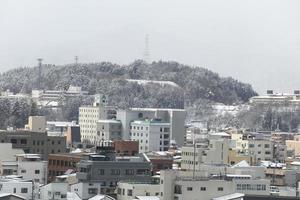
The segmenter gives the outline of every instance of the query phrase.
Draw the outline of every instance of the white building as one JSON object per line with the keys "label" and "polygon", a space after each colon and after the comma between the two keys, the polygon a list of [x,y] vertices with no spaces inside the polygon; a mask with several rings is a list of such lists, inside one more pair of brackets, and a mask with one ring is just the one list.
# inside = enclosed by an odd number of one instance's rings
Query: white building
{"label": "white building", "polygon": [[107,105],[107,97],[104,95],[96,95],[95,98],[94,104],[91,106],[81,106],[79,109],[79,121],[81,136],[81,141],[86,143],[97,144],[98,140],[97,131],[97,124],[99,120],[108,118],[108,115],[106,107]]}
{"label": "white building", "polygon": [[99,194],[101,194],[101,183],[90,183],[84,182],[86,183],[81,182],[71,185],[71,192],[77,194],[78,197],[82,199],[88,199],[93,197]]}
{"label": "white building", "polygon": [[36,183],[45,184],[47,183],[48,169],[47,171],[48,166],[48,162],[46,161],[42,161],[40,156],[37,154],[22,154],[17,156],[18,175],[22,176],[23,179],[27,180],[31,180],[35,182]]}
{"label": "white building", "polygon": [[29,116],[28,120],[28,124],[25,127],[25,129],[27,129],[33,132],[44,133],[46,130],[46,117],[44,116]]}
{"label": "white building", "polygon": [[17,195],[26,199],[31,200],[37,195],[37,190],[38,186],[31,181],[25,180],[20,179],[15,177],[4,177],[0,178],[0,193],[7,193]]}
{"label": "white building", "polygon": [[188,175],[186,172],[173,170],[162,170],[161,173],[160,186],[160,190],[161,200],[184,200],[188,199],[199,200],[210,200],[214,198],[236,193],[240,193],[256,195],[269,195],[270,180],[262,179],[254,179],[249,175],[230,175],[220,176],[218,175],[210,177],[197,176],[197,174],[194,176]]}
{"label": "white building", "polygon": [[135,199],[135,197],[139,196],[154,197],[160,197],[160,185],[158,184],[147,183],[139,182],[141,183],[135,182],[119,182],[117,188],[117,199],[120,200],[130,200]]}
{"label": "white building", "polygon": [[273,159],[274,145],[272,141],[264,139],[249,139],[248,142],[248,147],[249,155],[253,156],[254,158],[254,163],[257,164],[261,162],[262,161],[273,161]]}
{"label": "white building", "polygon": [[67,200],[68,184],[69,183],[63,182],[54,182],[50,183],[41,187],[40,188],[40,194],[39,199],[44,200],[53,200],[51,199],[59,200]]}
{"label": "white building", "polygon": [[131,122],[137,120],[156,119],[160,119],[165,122],[170,123],[170,139],[176,141],[176,142],[178,146],[182,146],[184,144],[185,130],[185,125],[186,111],[182,109],[171,109],[151,108],[132,108],[128,110],[118,110],[117,113],[117,119],[121,121],[122,123],[122,127],[123,139],[127,140],[130,139],[130,135],[131,129],[130,130]]}
{"label": "white building", "polygon": [[98,120],[97,125],[97,134],[96,139],[98,142],[96,143],[99,143],[101,141],[106,141],[121,140],[122,138],[122,125],[120,121],[119,120],[111,119],[106,119],[102,120]]}
{"label": "white building", "polygon": [[229,139],[212,139],[214,140],[210,140],[208,144],[205,143],[185,146],[182,147],[182,157],[181,168],[187,170],[200,170],[202,164],[217,164],[219,165],[224,164],[228,164],[229,143]]}
{"label": "white building", "polygon": [[5,175],[16,174],[17,172],[17,167],[12,171],[10,171],[11,167],[11,164],[16,165],[16,155],[19,154],[24,154],[24,151],[21,149],[13,149],[11,143],[0,143],[0,175]]}
{"label": "white building", "polygon": [[130,140],[137,141],[139,142],[139,152],[142,153],[152,151],[166,151],[169,149],[170,145],[170,123],[164,122],[162,120],[156,119],[150,119],[152,120],[133,121],[131,124]]}

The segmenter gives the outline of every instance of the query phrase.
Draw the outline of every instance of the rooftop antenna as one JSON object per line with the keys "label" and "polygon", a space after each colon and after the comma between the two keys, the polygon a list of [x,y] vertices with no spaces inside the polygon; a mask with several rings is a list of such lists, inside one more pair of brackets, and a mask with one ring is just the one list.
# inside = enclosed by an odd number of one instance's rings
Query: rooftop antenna
{"label": "rooftop antenna", "polygon": [[41,81],[42,67],[42,63],[43,59],[41,58],[39,58],[37,59],[38,63],[38,89],[41,90]]}
{"label": "rooftop antenna", "polygon": [[149,36],[150,35],[146,34],[145,38],[145,42],[144,57],[144,61],[148,63],[150,62],[150,56],[149,41]]}
{"label": "rooftop antenna", "polygon": [[75,63],[77,66],[78,62],[78,58],[79,60],[78,56],[75,56],[74,60],[75,58]]}

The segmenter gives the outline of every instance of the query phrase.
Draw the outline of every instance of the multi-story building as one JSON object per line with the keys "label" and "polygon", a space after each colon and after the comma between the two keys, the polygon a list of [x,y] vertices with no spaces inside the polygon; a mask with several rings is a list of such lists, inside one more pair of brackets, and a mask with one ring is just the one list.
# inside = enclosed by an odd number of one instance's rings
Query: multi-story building
{"label": "multi-story building", "polygon": [[96,95],[95,98],[94,104],[91,106],[83,106],[79,107],[79,121],[81,136],[81,141],[85,143],[96,144],[100,141],[99,140],[100,134],[98,137],[97,130],[97,124],[99,120],[104,120],[109,118],[108,114],[107,103],[107,97],[104,95]]}
{"label": "multi-story building", "polygon": [[[12,194],[16,195],[25,199],[31,200],[36,198],[37,196],[37,191],[38,185],[33,182],[34,181],[28,180],[24,180],[17,177],[1,177],[0,180],[0,193],[2,194],[6,193],[7,194]],[[11,198],[14,199],[19,199],[17,198]]]}
{"label": "multi-story building", "polygon": [[16,149],[12,148],[12,144],[10,143],[0,143],[0,174],[1,176],[6,175],[17,173],[17,166],[12,172],[11,169],[12,165],[10,164],[16,162],[16,155],[20,154],[24,154],[24,151],[21,149]]}
{"label": "multi-story building", "polygon": [[122,138],[122,125],[120,121],[119,120],[111,119],[108,119],[104,120],[98,120],[96,129],[97,131],[96,140],[99,145],[100,141],[108,141],[121,140]]}
{"label": "multi-story building", "polygon": [[48,162],[46,161],[42,161],[40,156],[36,154],[20,154],[22,155],[17,155],[17,157],[18,175],[22,176],[23,179],[28,180],[32,180],[36,183],[45,184],[47,183],[47,172],[48,172],[47,168]]}
{"label": "multi-story building", "polygon": [[67,200],[68,183],[67,182],[63,182],[55,181],[54,182],[44,185],[40,188],[40,193],[38,199],[45,200],[51,200],[55,199],[56,200]]}
{"label": "multi-story building", "polygon": [[105,188],[102,188],[102,187],[101,183],[88,183],[78,182],[80,183],[72,184],[70,188],[71,192],[77,194],[80,199],[89,199],[99,194],[103,194],[104,191],[105,193]]}
{"label": "multi-story building", "polygon": [[47,161],[42,161],[39,155],[37,154],[19,154],[21,155],[16,155],[16,157],[14,161],[2,161],[2,165],[3,173],[2,175],[7,176],[18,176],[22,178],[24,180],[30,180],[34,182],[35,183],[46,184],[47,182]]}
{"label": "multi-story building", "polygon": [[249,175],[228,175],[202,176],[197,176],[197,174],[194,176],[189,175],[185,172],[173,170],[161,170],[160,185],[160,190],[161,200],[174,200],[172,199],[181,200],[189,199],[200,200],[210,200],[214,198],[235,193],[242,193],[250,195],[269,195],[270,191],[269,192],[270,181],[263,179],[257,179],[253,178]]}
{"label": "multi-story building", "polygon": [[150,162],[145,159],[142,155],[138,157],[115,157],[115,153],[113,147],[102,147],[98,149],[98,154],[93,154],[85,155],[81,161],[77,165],[78,170],[77,177],[79,182],[88,183],[100,183],[103,189],[102,194],[114,194],[114,190],[118,182],[124,180],[145,181],[151,179],[151,169]]}
{"label": "multi-story building", "polygon": [[44,133],[46,130],[46,117],[44,116],[29,116],[28,120],[28,124],[25,127],[25,129],[29,129],[27,130],[34,132],[39,132]]}
{"label": "multi-story building", "polygon": [[7,131],[1,130],[0,133],[0,142],[3,143],[12,143],[12,148],[17,149],[22,149],[25,153],[36,154],[40,154],[42,158],[42,159],[47,160],[48,158],[48,154],[53,153],[62,153],[66,151],[66,141],[65,137],[55,136],[47,136],[47,132],[35,132],[24,130],[19,130]]}
{"label": "multi-story building", "polygon": [[201,164],[228,164],[229,148],[229,140],[225,139],[217,139],[215,140],[211,140],[210,139],[209,144],[203,143],[205,144],[199,144],[183,146],[182,149],[182,157],[181,168],[185,170],[200,170]]}
{"label": "multi-story building", "polygon": [[139,145],[138,141],[122,140],[116,140],[112,142],[114,143],[113,144],[114,148],[117,155],[118,156],[134,156],[138,154],[139,150]]}
{"label": "multi-story building", "polygon": [[249,155],[254,157],[254,164],[257,164],[264,160],[267,161],[273,161],[274,155],[274,146],[272,141],[264,139],[251,139],[250,138],[248,147]]}
{"label": "multi-story building", "polygon": [[150,182],[140,182],[126,181],[122,181],[118,183],[117,188],[117,199],[120,200],[130,200],[134,199],[139,196],[144,196],[149,198],[154,197],[160,198],[160,188],[159,179],[158,182],[148,181]]}
{"label": "multi-story building", "polygon": [[78,162],[82,159],[83,154],[79,153],[62,153],[58,154],[49,154],[48,159],[48,178],[49,182],[54,181],[56,176],[62,175],[68,171],[68,170],[72,170],[74,173],[77,169],[76,166]]}
{"label": "multi-story building", "polygon": [[88,95],[88,91],[85,91],[81,90],[81,87],[71,86],[70,86],[67,91],[63,90],[32,90],[32,96],[31,94],[32,100],[36,102],[38,106],[53,107],[58,107],[60,103],[61,102],[65,99],[68,98],[72,98],[84,95]]}
{"label": "multi-story building", "polygon": [[185,130],[185,125],[186,111],[181,109],[171,109],[149,108],[132,108],[128,110],[118,110],[117,113],[117,119],[121,121],[122,123],[122,127],[123,139],[127,140],[130,139],[130,133],[132,129],[129,128],[133,125],[131,125],[131,122],[137,120],[156,119],[160,119],[165,122],[170,124],[170,140],[175,140],[178,146],[182,146],[184,144]]}
{"label": "multi-story building", "polygon": [[152,168],[152,173],[155,174],[160,171],[163,170],[168,169],[172,169],[173,165],[173,156],[170,155],[164,152],[149,152],[147,153],[146,154],[147,158],[150,160]]}
{"label": "multi-story building", "polygon": [[139,143],[139,152],[142,153],[152,151],[166,151],[169,149],[170,145],[170,123],[162,121],[163,120],[157,119],[150,119],[152,120],[135,121],[131,122],[131,126],[130,139],[134,141],[138,141]]}

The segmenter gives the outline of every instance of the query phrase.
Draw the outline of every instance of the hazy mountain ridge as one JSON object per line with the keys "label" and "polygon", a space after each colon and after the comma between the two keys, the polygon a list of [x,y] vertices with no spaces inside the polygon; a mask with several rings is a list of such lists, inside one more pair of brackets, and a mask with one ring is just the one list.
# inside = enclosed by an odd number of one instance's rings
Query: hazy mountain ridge
{"label": "hazy mountain ridge", "polygon": [[[88,90],[90,94],[101,93],[108,94],[111,100],[111,104],[117,103],[119,107],[138,106],[182,108],[186,105],[192,105],[200,101],[205,100],[227,104],[239,103],[248,101],[248,99],[256,94],[251,85],[243,83],[229,77],[224,78],[213,72],[207,69],[199,67],[193,67],[173,62],[165,62],[161,61],[148,64],[140,60],[138,60],[128,65],[119,65],[108,62],[58,66],[44,65],[43,68],[41,87],[44,89],[67,89],[70,85],[81,86],[84,90]],[[26,93],[30,93],[31,89],[35,89],[38,81],[38,67],[31,68],[21,68],[10,70],[0,75],[0,87],[2,91],[9,90],[16,93],[21,92]],[[179,85],[182,89],[169,86],[161,86],[156,84],[138,85],[140,84],[125,81],[125,79],[143,79],[148,80],[171,81]]]}

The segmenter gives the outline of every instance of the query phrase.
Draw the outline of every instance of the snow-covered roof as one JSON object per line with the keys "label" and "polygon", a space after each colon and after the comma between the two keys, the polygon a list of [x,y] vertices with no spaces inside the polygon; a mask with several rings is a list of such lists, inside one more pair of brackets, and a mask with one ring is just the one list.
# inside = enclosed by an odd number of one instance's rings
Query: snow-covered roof
{"label": "snow-covered roof", "polygon": [[136,196],[136,199],[139,200],[159,200],[159,197],[155,196]]}
{"label": "snow-covered roof", "polygon": [[163,85],[169,85],[175,87],[180,87],[179,85],[171,81],[159,81],[153,80],[137,79],[126,79],[126,81],[130,82],[134,82],[139,84],[141,85],[145,85],[151,83],[153,83]]}
{"label": "snow-covered roof", "polygon": [[229,137],[230,135],[230,134],[223,132],[212,132],[214,133],[209,133],[209,135],[218,136],[224,136]]}
{"label": "snow-covered roof", "polygon": [[11,196],[16,197],[15,199],[25,199],[23,200],[27,199],[23,197],[15,194],[7,193],[0,193],[0,198],[3,198]]}
{"label": "snow-covered roof", "polygon": [[235,199],[244,197],[245,195],[241,193],[233,193],[235,194],[231,194],[215,198],[212,198],[212,200],[235,200]]}
{"label": "snow-covered roof", "polygon": [[244,161],[241,161],[238,163],[232,166],[232,168],[241,167],[250,167],[250,166],[247,161],[243,160]]}

